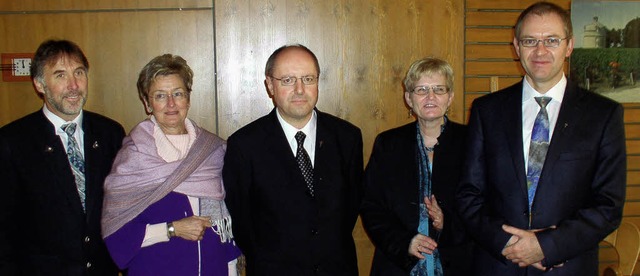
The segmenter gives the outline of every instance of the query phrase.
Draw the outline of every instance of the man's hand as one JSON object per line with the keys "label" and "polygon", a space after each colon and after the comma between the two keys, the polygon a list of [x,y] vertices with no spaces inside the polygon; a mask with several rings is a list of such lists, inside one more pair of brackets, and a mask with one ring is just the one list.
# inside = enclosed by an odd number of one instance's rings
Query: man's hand
{"label": "man's hand", "polygon": [[521,267],[525,267],[534,264],[534,267],[544,270],[545,268],[541,266],[541,261],[545,258],[536,236],[534,232],[542,231],[541,229],[533,230],[523,230],[507,225],[503,225],[502,227],[504,231],[512,235],[504,249],[502,251],[502,255],[512,262],[517,264]]}

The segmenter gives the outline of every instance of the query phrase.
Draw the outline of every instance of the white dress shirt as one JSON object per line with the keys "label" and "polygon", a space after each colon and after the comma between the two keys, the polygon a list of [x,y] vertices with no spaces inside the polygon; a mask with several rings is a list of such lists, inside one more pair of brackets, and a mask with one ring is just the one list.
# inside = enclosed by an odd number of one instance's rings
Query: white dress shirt
{"label": "white dress shirt", "polygon": [[567,78],[563,75],[562,79],[554,86],[550,90],[543,94],[535,90],[528,82],[525,77],[523,82],[522,105],[522,114],[523,150],[525,161],[525,169],[528,165],[529,150],[532,132],[532,130],[537,114],[541,108],[534,98],[544,96],[553,98],[546,106],[549,119],[549,141],[551,141],[555,125],[556,125],[567,82]]}
{"label": "white dress shirt", "polygon": [[302,129],[298,129],[294,127],[285,121],[280,115],[278,111],[276,111],[277,117],[282,127],[284,132],[293,154],[295,156],[297,152],[298,145],[295,136],[298,131],[302,131],[306,136],[305,140],[303,145],[309,156],[313,166],[315,163],[315,145],[317,129],[317,115],[315,110],[313,110],[311,119],[309,121]]}
{"label": "white dress shirt", "polygon": [[84,160],[84,132],[82,128],[83,116],[83,111],[81,110],[78,116],[74,120],[70,121],[66,121],[59,117],[49,110],[45,104],[42,109],[45,116],[55,127],[55,134],[58,135],[64,147],[65,151],[67,150],[68,136],[65,131],[61,128],[63,124],[72,123],[76,123],[77,125],[76,130],[73,136],[76,140],[80,150],[80,153]]}

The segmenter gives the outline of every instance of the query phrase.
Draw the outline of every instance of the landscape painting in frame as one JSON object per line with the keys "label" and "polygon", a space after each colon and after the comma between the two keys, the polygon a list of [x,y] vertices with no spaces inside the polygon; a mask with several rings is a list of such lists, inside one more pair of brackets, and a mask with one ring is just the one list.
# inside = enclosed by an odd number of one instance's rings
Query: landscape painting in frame
{"label": "landscape painting in frame", "polygon": [[623,103],[640,103],[640,40],[640,1],[613,1],[573,0],[571,7],[571,13],[574,35],[574,50],[570,60],[570,78],[584,88]]}

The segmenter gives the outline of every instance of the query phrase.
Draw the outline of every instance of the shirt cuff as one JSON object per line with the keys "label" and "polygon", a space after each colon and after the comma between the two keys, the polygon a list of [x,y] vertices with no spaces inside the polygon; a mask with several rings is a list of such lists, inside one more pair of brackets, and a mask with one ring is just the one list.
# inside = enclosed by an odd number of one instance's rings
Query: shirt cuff
{"label": "shirt cuff", "polygon": [[147,247],[157,243],[170,241],[167,233],[167,223],[160,223],[158,224],[147,224],[144,238],[141,247]]}

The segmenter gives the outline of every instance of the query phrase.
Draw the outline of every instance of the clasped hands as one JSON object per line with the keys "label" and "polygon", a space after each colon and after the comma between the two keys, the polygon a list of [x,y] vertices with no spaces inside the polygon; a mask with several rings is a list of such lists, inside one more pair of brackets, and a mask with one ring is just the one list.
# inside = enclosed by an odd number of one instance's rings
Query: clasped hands
{"label": "clasped hands", "polygon": [[190,217],[186,217],[176,221],[172,222],[175,229],[176,236],[190,241],[197,241],[202,240],[206,229],[212,226],[211,218],[207,216],[192,216]]}
{"label": "clasped hands", "polygon": [[[544,258],[544,254],[535,234],[537,232],[544,231],[550,229],[556,229],[555,225],[545,229],[524,230],[508,225],[502,225],[502,229],[506,232],[512,235],[511,237],[501,252],[504,257],[520,267],[525,267],[530,265],[540,270],[550,270],[543,266],[541,262]],[[561,264],[553,267],[560,267],[563,265]]]}
{"label": "clasped hands", "polygon": [[[432,254],[437,247],[437,243],[432,238],[419,233],[412,238],[412,239],[408,250],[409,254],[416,257],[420,259],[426,258],[421,253]],[[430,197],[424,197],[424,202],[428,211],[429,217],[432,222],[433,227],[438,231],[442,231],[443,228],[444,218],[442,210],[438,204],[434,194]]]}

